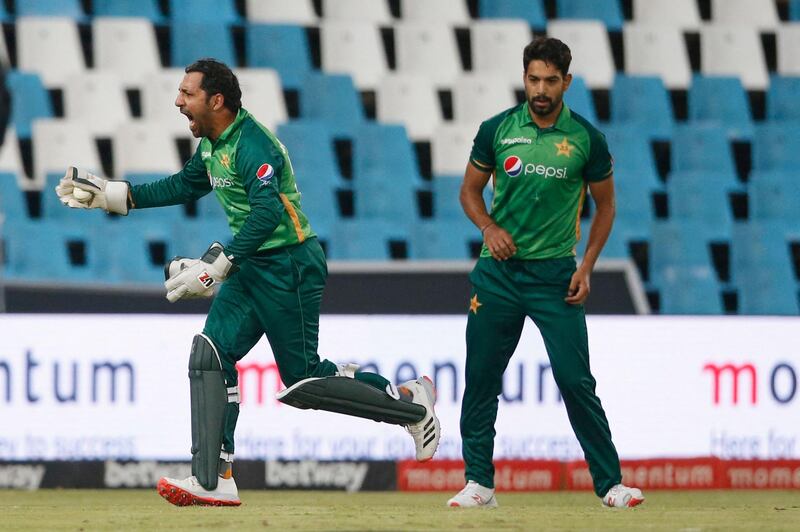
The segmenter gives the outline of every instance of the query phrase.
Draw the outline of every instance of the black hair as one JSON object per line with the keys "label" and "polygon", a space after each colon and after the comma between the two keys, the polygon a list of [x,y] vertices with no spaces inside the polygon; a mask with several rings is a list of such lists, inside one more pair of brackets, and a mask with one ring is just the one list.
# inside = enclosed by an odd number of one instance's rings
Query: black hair
{"label": "black hair", "polygon": [[536,60],[541,60],[546,63],[554,65],[565,77],[568,73],[570,64],[572,59],[569,47],[564,43],[556,38],[542,37],[537,37],[525,47],[523,54],[523,63],[524,71],[526,72],[531,61]]}
{"label": "black hair", "polygon": [[241,91],[237,77],[235,75],[228,66],[223,63],[212,58],[204,58],[196,61],[185,68],[185,73],[198,72],[203,74],[202,80],[200,86],[209,96],[220,93],[224,98],[224,106],[234,113],[237,113],[241,107]]}

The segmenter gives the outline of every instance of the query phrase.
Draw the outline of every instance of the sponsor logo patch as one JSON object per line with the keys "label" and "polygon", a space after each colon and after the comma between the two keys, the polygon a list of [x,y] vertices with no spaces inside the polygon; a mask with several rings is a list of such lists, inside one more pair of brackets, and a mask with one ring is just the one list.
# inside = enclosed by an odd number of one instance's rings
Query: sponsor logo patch
{"label": "sponsor logo patch", "polygon": [[523,167],[522,162],[520,158],[514,155],[513,155],[506,158],[504,162],[504,169],[508,176],[513,177],[517,177],[521,172]]}
{"label": "sponsor logo patch", "polygon": [[274,169],[269,163],[264,163],[257,169],[256,177],[261,181],[262,185],[267,185],[271,180],[274,174]]}
{"label": "sponsor logo patch", "polygon": [[205,287],[208,288],[212,286],[215,282],[211,275],[204,271],[197,277],[198,281]]}

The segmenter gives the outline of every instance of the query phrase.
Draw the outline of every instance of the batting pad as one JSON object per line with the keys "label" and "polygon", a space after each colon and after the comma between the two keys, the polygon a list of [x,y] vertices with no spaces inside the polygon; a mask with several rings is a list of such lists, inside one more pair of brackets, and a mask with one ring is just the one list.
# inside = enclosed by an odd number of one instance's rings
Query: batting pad
{"label": "batting pad", "polygon": [[386,393],[353,378],[338,376],[319,378],[307,378],[278,393],[275,397],[282,403],[302,409],[322,410],[354,416],[392,424],[403,425],[418,422],[424,418],[426,410],[423,406],[391,397]]}

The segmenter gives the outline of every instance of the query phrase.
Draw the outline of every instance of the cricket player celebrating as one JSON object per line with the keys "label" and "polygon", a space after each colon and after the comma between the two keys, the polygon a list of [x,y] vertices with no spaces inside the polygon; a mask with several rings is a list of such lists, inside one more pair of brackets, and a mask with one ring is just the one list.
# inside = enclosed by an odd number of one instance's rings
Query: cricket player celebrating
{"label": "cricket player celebrating", "polygon": [[418,461],[432,459],[438,445],[441,427],[434,411],[435,391],[431,380],[425,376],[396,387],[381,375],[356,371],[359,366],[322,360],[317,353],[320,303],[328,270],[324,253],[300,205],[300,196],[287,150],[272,133],[241,107],[241,91],[236,77],[227,66],[213,59],[201,59],[187,67],[174,104],[188,119],[193,137],[202,138],[196,151],[180,172],[153,183],[138,185],[106,179],[70,168],[55,190],[63,204],[78,209],[98,208],[126,216],[131,210],[181,204],[214,192],[226,213],[234,238],[226,246],[214,241],[200,259],[174,258],[165,268],[167,298],[171,303],[183,298],[210,297],[215,285],[222,284],[211,306],[202,334],[195,335],[188,358],[191,402],[192,476],[182,480],[161,478],[157,491],[171,503],[180,506],[193,504],[237,506],[241,503],[233,476],[234,432],[240,409],[236,363],[266,334],[283,382],[288,388],[278,394],[278,400],[296,407],[326,410],[405,426],[414,439]]}
{"label": "cricket player celebrating", "polygon": [[[504,372],[521,336],[526,315],[532,319],[542,334],[557,385],[560,389],[571,425],[584,452],[593,479],[595,492],[606,506],[631,507],[645,500],[640,490],[622,485],[619,459],[600,400],[595,393],[595,381],[590,372],[587,333],[583,303],[589,294],[589,276],[610,232],[615,208],[611,158],[603,135],[561,100],[571,81],[569,47],[555,38],[537,38],[523,50],[523,72],[526,101],[483,122],[476,135],[460,194],[464,211],[485,237],[481,255],[470,276],[472,287],[466,335],[467,350],[465,386],[460,424],[467,485],[447,503],[452,507],[495,507],[493,453],[495,425]],[[579,234],[579,219],[587,185],[597,206],[583,260],[577,270],[574,257]],[[494,175],[494,196],[491,215],[487,213],[481,192]]]}

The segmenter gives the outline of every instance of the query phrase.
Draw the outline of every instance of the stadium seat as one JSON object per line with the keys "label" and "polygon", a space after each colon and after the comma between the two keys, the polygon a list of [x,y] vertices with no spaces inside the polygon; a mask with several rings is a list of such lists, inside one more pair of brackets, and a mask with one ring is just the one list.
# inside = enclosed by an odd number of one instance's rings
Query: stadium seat
{"label": "stadium seat", "polygon": [[19,140],[12,125],[6,129],[4,141],[0,149],[0,172],[8,172],[21,177],[22,182],[29,182],[25,176]]}
{"label": "stadium seat", "polygon": [[661,79],[657,77],[647,76],[629,76],[621,74],[616,76],[611,95],[611,107],[610,112],[611,120],[615,125],[637,126],[646,131],[650,138],[665,139],[671,138],[674,126],[673,114],[669,95]]}
{"label": "stadium seat", "polygon": [[288,120],[288,112],[286,106],[279,76],[275,70],[264,68],[235,69],[242,93],[242,105],[261,123],[273,132],[279,124]]}
{"label": "stadium seat", "polygon": [[428,78],[420,75],[391,73],[383,77],[378,84],[376,94],[376,115],[379,122],[390,124],[400,124],[404,126],[412,140],[429,140],[433,135],[435,129],[444,122],[436,89]]}
{"label": "stadium seat", "polygon": [[591,92],[584,79],[578,75],[574,75],[571,83],[567,91],[564,96],[564,101],[571,110],[578,113],[592,124],[597,124],[597,117],[595,112],[594,101]]}
{"label": "stadium seat", "polygon": [[794,123],[767,123],[757,125],[753,143],[753,168],[759,170],[784,170],[797,172],[800,167],[800,124]]}
{"label": "stadium seat", "polygon": [[49,173],[55,173],[63,175],[68,167],[76,165],[94,173],[103,174],[96,146],[87,128],[83,123],[63,120],[35,120],[32,131],[34,184],[41,188],[45,182],[45,176]]}
{"label": "stadium seat", "polygon": [[667,267],[662,274],[659,289],[659,314],[696,315],[720,315],[724,312],[720,290],[720,285],[712,268],[708,266],[684,267],[677,266],[675,267]]}
{"label": "stadium seat", "polygon": [[408,243],[408,231],[406,224],[397,222],[393,223],[372,220],[366,221],[355,219],[338,221],[332,232],[329,245],[329,257],[334,260],[361,260],[382,261],[391,259],[391,241]]}
{"label": "stadium seat", "polygon": [[696,30],[700,27],[701,21],[697,0],[633,0],[633,20],[638,24],[663,26],[681,30]]}
{"label": "stadium seat", "polygon": [[689,171],[671,173],[666,185],[668,194],[670,219],[675,219],[683,221],[696,221],[711,228],[705,233],[719,240],[725,240],[729,238],[733,220],[732,209],[728,194],[742,189],[731,175],[723,173],[717,173],[711,170]]}
{"label": "stadium seat", "polygon": [[79,0],[15,0],[16,14],[19,17],[37,16],[38,17],[67,17],[71,18],[77,22],[82,22],[86,19]]}
{"label": "stadium seat", "polygon": [[525,85],[523,79],[524,73],[521,58],[525,46],[531,42],[532,38],[531,30],[527,23],[521,20],[477,20],[471,24],[472,50],[472,64],[473,72],[480,74],[490,74],[499,82],[503,82],[511,86],[521,88]]}
{"label": "stadium seat", "polygon": [[159,7],[159,0],[134,0],[121,2],[118,0],[92,0],[92,9],[95,17],[108,17],[147,18],[151,23],[160,24],[165,23],[165,19]]}
{"label": "stadium seat", "polygon": [[725,130],[721,127],[714,125],[680,124],[676,126],[671,149],[671,167],[672,171],[705,170],[721,172],[732,176],[736,175],[731,150]]}
{"label": "stadium seat", "polygon": [[38,74],[30,72],[23,72],[14,69],[7,74],[6,81],[11,97],[11,113],[10,122],[16,130],[18,137],[22,139],[29,139],[31,135],[32,121],[39,118],[51,118],[53,114],[51,99]]}
{"label": "stadium seat", "polygon": [[77,26],[73,19],[64,17],[19,17],[16,22],[18,69],[39,74],[46,88],[57,88],[63,85],[67,78],[86,69]]}
{"label": "stadium seat", "polygon": [[453,114],[454,120],[467,124],[473,123],[476,128],[483,121],[503,110],[517,106],[514,90],[511,86],[503,83],[491,74],[485,73],[480,74],[472,73],[463,75],[456,79],[452,90]]}
{"label": "stadium seat", "polygon": [[795,224],[800,210],[800,180],[797,175],[797,171],[778,170],[768,171],[755,170],[751,173],[748,181],[750,218],[759,221],[766,221],[783,222],[787,228]]}
{"label": "stadium seat", "polygon": [[213,216],[215,217],[190,219],[184,220],[173,229],[172,249],[170,256],[174,255],[190,257],[199,257],[204,253],[212,242],[217,241],[224,243],[230,242],[232,235],[231,231],[224,217]]}
{"label": "stadium seat", "polygon": [[141,96],[142,119],[146,121],[156,123],[167,132],[174,136],[181,137],[190,137],[190,133],[187,118],[181,114],[175,104],[180,84],[185,74],[183,68],[167,68],[153,74],[149,77],[148,82],[143,85]]}
{"label": "stadium seat", "polygon": [[628,170],[632,174],[639,176],[635,179],[639,185],[653,191],[661,189],[662,187],[657,175],[656,167],[647,133],[646,127],[636,124],[622,124],[616,122],[601,126],[601,131],[604,135],[610,152],[614,161],[614,169],[615,173],[619,170]]}
{"label": "stadium seat", "polygon": [[[113,72],[126,88],[138,88],[147,82],[149,75],[161,69],[161,64],[155,32],[151,20],[144,18],[96,17],[92,20],[93,38],[94,64],[99,71]],[[131,1],[130,5],[137,4]]]}
{"label": "stadium seat", "polygon": [[245,7],[247,15],[249,21],[259,23],[295,24],[300,25],[313,25],[319,23],[319,18],[314,11],[313,0],[294,0],[290,1],[282,0],[245,0]]}
{"label": "stadium seat", "polygon": [[608,34],[605,25],[599,20],[550,20],[547,29],[548,35],[559,39],[569,44],[573,59],[570,68],[571,73],[583,77],[587,85],[593,89],[609,89],[613,83],[615,71]]}
{"label": "stadium seat", "polygon": [[712,0],[711,9],[712,20],[714,24],[740,25],[750,27],[762,31],[774,31],[780,22],[775,2],[771,0]]}
{"label": "stadium seat", "polygon": [[397,66],[397,71],[401,73],[417,74],[428,77],[438,88],[449,88],[463,71],[455,35],[452,27],[446,23],[438,20],[434,22],[424,22],[420,21],[399,23],[395,27],[395,42]]}
{"label": "stadium seat", "polygon": [[752,27],[735,26],[711,25],[702,27],[700,31],[701,39],[700,53],[701,57],[701,70],[704,75],[727,76],[736,76],[740,78],[743,85],[747,90],[764,90],[768,87],[769,81],[765,58],[761,46],[761,42],[758,30]]}
{"label": "stadium seat", "polygon": [[789,20],[796,21],[800,21],[800,0],[789,0]]}
{"label": "stadium seat", "polygon": [[[710,242],[721,241],[718,237],[718,233],[714,228],[692,219],[671,219],[667,221],[657,221],[651,225],[651,238],[649,247],[650,263],[650,281],[657,288],[661,287],[664,280],[669,278],[676,269],[701,271],[712,270]],[[727,237],[726,241],[730,239],[730,232]]]}
{"label": "stadium seat", "polygon": [[182,166],[176,145],[170,133],[161,128],[159,124],[140,120],[127,122],[115,130],[113,137],[112,148],[114,168],[114,177],[121,178],[124,174],[147,173],[159,173],[165,176],[179,171]]}
{"label": "stadium seat", "polygon": [[390,223],[396,223],[411,222],[419,218],[417,204],[417,190],[411,180],[396,175],[390,170],[383,171],[374,170],[360,173],[354,188],[354,203],[356,219],[365,220],[381,220]]}
{"label": "stadium seat", "polygon": [[[245,41],[245,47],[249,67],[265,67],[275,69],[279,73],[283,88],[296,90],[301,88],[305,76],[312,71],[309,46],[305,31],[302,27],[290,25],[252,24],[246,28]],[[263,44],[270,43],[269,47]]]}
{"label": "stadium seat", "polygon": [[[431,185],[433,197],[433,218],[438,221],[447,221],[468,220],[460,204],[460,191],[463,180],[463,170],[461,175],[437,175],[433,176]],[[487,210],[490,211],[490,201],[485,201]]]}
{"label": "stadium seat", "polygon": [[235,4],[236,0],[169,0],[169,4],[170,16],[173,21],[178,21],[194,23],[205,23],[213,21],[219,24],[238,24],[242,22],[241,18],[236,10]]}
{"label": "stadium seat", "polygon": [[404,127],[397,125],[388,125],[373,123],[366,123],[356,128],[354,132],[353,154],[354,182],[358,188],[361,177],[368,174],[372,176],[384,174],[394,183],[386,183],[387,188],[393,184],[402,183],[417,187],[423,184],[414,150],[406,134]]}
{"label": "stadium seat", "polygon": [[470,18],[466,3],[462,0],[437,0],[435,3],[428,0],[401,0],[401,13],[403,20],[412,21],[435,21],[452,25],[469,25]]}
{"label": "stadium seat", "polygon": [[230,24],[223,20],[215,17],[204,21],[193,21],[173,18],[171,25],[172,42],[171,53],[171,66],[183,68],[200,58],[212,57],[224,63],[233,69],[237,64]]}
{"label": "stadium seat", "polygon": [[[102,230],[103,238],[92,241],[101,247],[100,252],[106,255],[104,260],[107,265],[102,273],[105,280],[117,283],[131,283],[163,286],[165,262],[176,256],[173,244],[173,227],[158,220],[144,220],[140,217],[133,217],[142,213],[134,212],[129,217],[115,220]],[[154,246],[163,246],[164,262],[155,260]],[[167,208],[158,210],[170,210]]]}
{"label": "stadium seat", "polygon": [[744,139],[750,140],[753,135],[753,125],[748,98],[739,78],[729,77],[695,76],[688,93],[688,111],[690,120],[696,123],[709,123],[723,127],[731,139],[739,140]]}
{"label": "stadium seat", "polygon": [[374,89],[382,77],[388,73],[388,66],[379,29],[374,23],[366,22],[334,21],[325,21],[320,28],[321,50],[321,62],[323,70],[330,73],[351,75],[356,86],[361,90]]}
{"label": "stadium seat", "polygon": [[390,25],[393,21],[387,2],[382,0],[378,1],[372,0],[325,0],[323,4],[323,13],[326,20],[371,22],[375,25]]}
{"label": "stadium seat", "polygon": [[83,122],[90,134],[96,137],[110,137],[119,126],[131,120],[131,115],[125,91],[120,81],[114,74],[92,71],[74,75],[66,79],[64,87],[64,99],[65,119]]}
{"label": "stadium seat", "polygon": [[[0,2],[0,22],[5,23],[13,23],[14,17],[11,15],[5,2]],[[10,64],[8,63],[4,63],[5,65]]]}
{"label": "stadium seat", "polygon": [[449,122],[443,124],[436,129],[431,140],[432,171],[434,175],[454,175],[463,176],[468,163],[473,144],[473,140],[478,130],[473,124],[464,124],[457,122]]}
{"label": "stadium seat", "polygon": [[461,219],[449,220],[422,220],[413,224],[410,231],[409,252],[409,258],[416,260],[467,260],[472,258],[471,247],[481,246],[482,240],[480,232],[465,216]]}
{"label": "stadium seat", "polygon": [[556,7],[557,17],[560,19],[589,19],[600,20],[611,31],[620,31],[622,28],[622,23],[623,19],[620,4],[617,0],[597,0],[589,2],[582,0],[556,0]]}
{"label": "stadium seat", "polygon": [[327,237],[336,223],[341,217],[339,213],[337,194],[337,188],[331,185],[328,179],[315,179],[312,175],[298,182],[298,186],[301,193],[300,204],[301,210],[305,213],[314,232]]}
{"label": "stadium seat", "polygon": [[356,128],[365,121],[364,112],[359,95],[350,77],[346,75],[313,73],[306,75],[301,96],[301,114],[302,118],[324,121],[335,137],[348,137],[353,135]]}
{"label": "stadium seat", "polygon": [[349,187],[349,183],[345,182],[339,169],[334,151],[334,133],[324,122],[317,120],[295,120],[279,125],[277,135],[288,151],[299,187],[302,193],[313,181],[315,188],[317,183],[324,184],[327,189]]}
{"label": "stadium seat", "polygon": [[778,27],[776,35],[777,71],[780,74],[786,76],[800,76],[800,56],[797,52],[800,47],[800,22],[782,24]]}
{"label": "stadium seat", "polygon": [[[29,217],[25,195],[18,184],[16,175],[2,170],[0,173],[0,212],[1,220],[11,219],[24,220]],[[0,227],[2,226],[2,222],[0,222]]]}
{"label": "stadium seat", "polygon": [[688,53],[682,32],[679,28],[666,26],[648,22],[648,25],[626,23],[623,30],[624,59],[625,71],[628,75],[653,75],[661,77],[667,89],[685,89],[690,85],[692,77]]}
{"label": "stadium seat", "polygon": [[767,94],[766,111],[768,120],[779,121],[800,121],[800,100],[797,96],[800,92],[800,76],[791,77],[776,75],[771,77],[770,86]]}
{"label": "stadium seat", "polygon": [[215,191],[212,191],[196,200],[196,219],[219,222],[223,222],[227,223],[227,218],[224,210],[218,200]]}
{"label": "stadium seat", "polygon": [[542,0],[479,0],[478,7],[478,12],[481,19],[510,19],[519,18],[526,21],[529,26],[538,30],[544,30],[547,24],[547,20]]}

